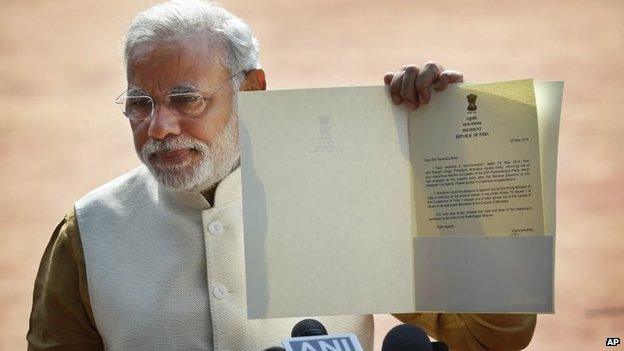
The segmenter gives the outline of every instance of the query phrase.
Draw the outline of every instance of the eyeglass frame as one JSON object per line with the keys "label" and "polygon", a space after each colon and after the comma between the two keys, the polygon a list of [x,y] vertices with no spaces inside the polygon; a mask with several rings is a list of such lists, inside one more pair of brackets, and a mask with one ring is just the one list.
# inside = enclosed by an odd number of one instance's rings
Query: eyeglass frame
{"label": "eyeglass frame", "polygon": [[[241,73],[246,73],[245,70],[241,70],[232,75],[226,80],[216,89],[206,95],[206,92],[196,92],[174,93],[167,95],[162,99],[168,109],[173,112],[176,112],[176,115],[181,115],[178,117],[189,118],[196,118],[202,114],[207,108],[206,100],[211,98],[227,85],[234,77]],[[174,111],[169,108],[169,104],[171,103],[171,97],[178,96],[184,96],[186,95],[195,95],[200,97],[205,105],[200,113],[193,116],[183,116],[178,113],[177,109]],[[136,118],[130,117],[122,110],[122,114],[128,119],[132,121],[140,121],[145,120],[153,116],[156,104],[160,99],[157,100],[148,95],[137,95],[130,98],[147,98],[151,103],[150,113],[146,117]],[[129,89],[127,89],[115,99],[114,103],[121,106],[125,105],[128,97],[120,101],[124,95],[128,93]]]}

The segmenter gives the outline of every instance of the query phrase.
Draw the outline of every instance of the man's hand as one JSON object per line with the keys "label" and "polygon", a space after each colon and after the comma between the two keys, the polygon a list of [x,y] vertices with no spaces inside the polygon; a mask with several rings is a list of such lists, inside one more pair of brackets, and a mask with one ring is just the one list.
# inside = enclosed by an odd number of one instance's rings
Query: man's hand
{"label": "man's hand", "polygon": [[431,61],[421,67],[414,65],[405,65],[398,71],[394,73],[390,72],[384,75],[384,83],[390,86],[390,91],[394,104],[400,104],[405,101],[408,106],[412,109],[416,109],[420,106],[428,103],[431,97],[430,90],[431,85],[437,91],[443,90],[451,83],[458,83],[463,82],[463,77],[462,73],[452,70],[446,70],[437,63]]}

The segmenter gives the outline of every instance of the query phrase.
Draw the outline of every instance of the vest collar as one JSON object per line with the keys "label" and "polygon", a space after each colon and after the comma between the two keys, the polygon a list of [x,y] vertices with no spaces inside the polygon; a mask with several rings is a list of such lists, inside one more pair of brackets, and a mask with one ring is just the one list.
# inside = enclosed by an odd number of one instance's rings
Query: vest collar
{"label": "vest collar", "polygon": [[[218,207],[241,198],[241,174],[240,165],[230,173],[230,174],[220,181],[216,188],[214,200],[214,207]],[[169,194],[178,202],[182,205],[197,210],[207,210],[212,207],[202,194],[198,192],[188,192],[169,189],[159,184],[158,183],[159,191],[161,193],[165,192]]]}

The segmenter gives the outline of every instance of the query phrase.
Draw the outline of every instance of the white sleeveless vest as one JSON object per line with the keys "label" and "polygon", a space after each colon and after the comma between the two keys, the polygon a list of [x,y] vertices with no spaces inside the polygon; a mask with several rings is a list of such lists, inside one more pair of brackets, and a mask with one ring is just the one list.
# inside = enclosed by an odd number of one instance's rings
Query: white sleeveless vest
{"label": "white sleeveless vest", "polygon": [[[174,192],[160,186],[145,167],[141,166],[89,193],[74,205],[84,252],[89,295],[97,327],[107,350],[204,350],[227,351],[261,351],[271,346],[279,346],[282,339],[288,337],[292,328],[301,318],[246,320],[246,305],[240,168],[236,169],[217,186],[214,208],[198,193]],[[330,333],[355,332],[365,350],[373,350],[373,318],[369,315],[315,318],[324,324]]]}

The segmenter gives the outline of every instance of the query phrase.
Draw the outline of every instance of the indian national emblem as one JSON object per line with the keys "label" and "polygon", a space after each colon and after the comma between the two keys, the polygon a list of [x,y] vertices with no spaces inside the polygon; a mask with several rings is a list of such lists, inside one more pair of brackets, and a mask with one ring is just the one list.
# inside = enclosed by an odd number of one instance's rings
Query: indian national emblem
{"label": "indian national emblem", "polygon": [[330,137],[330,117],[326,115],[320,115],[322,116],[318,116],[319,124],[320,122],[319,131],[322,136]]}
{"label": "indian national emblem", "polygon": [[477,95],[473,94],[469,94],[468,96],[467,94],[468,105],[467,110],[470,111],[476,111],[477,109],[476,103],[477,97]]}

